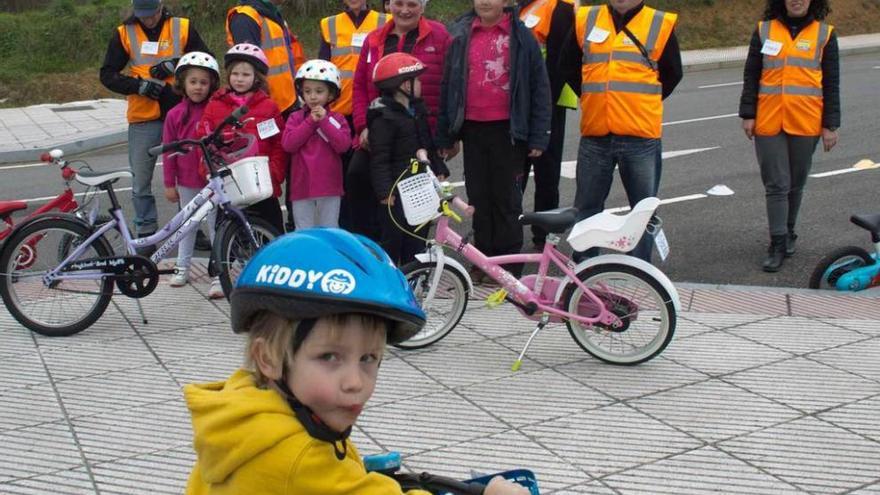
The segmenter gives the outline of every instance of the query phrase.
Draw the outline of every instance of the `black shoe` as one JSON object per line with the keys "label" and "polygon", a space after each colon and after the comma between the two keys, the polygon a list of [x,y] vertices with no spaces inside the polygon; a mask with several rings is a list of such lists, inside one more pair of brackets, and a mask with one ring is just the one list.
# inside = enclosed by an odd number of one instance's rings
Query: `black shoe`
{"label": "black shoe", "polygon": [[200,229],[197,230],[195,245],[194,244],[194,249],[201,251],[212,251],[212,245],[208,236]]}
{"label": "black shoe", "polygon": [[787,258],[792,257],[796,253],[796,249],[795,244],[798,237],[793,231],[789,231],[787,238],[787,242],[785,252],[785,257]]}
{"label": "black shoe", "polygon": [[772,273],[780,270],[785,256],[787,235],[780,235],[776,236],[772,236],[771,243],[768,249],[768,256],[764,261],[762,266],[764,271]]}

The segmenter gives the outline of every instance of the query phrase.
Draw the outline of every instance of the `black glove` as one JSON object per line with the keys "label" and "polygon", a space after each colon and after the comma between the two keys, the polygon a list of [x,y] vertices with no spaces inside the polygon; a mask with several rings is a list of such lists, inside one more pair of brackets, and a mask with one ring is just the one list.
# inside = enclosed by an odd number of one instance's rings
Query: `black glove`
{"label": "black glove", "polygon": [[158,79],[163,80],[174,74],[175,70],[175,64],[173,60],[164,60],[154,65],[150,69],[150,75],[154,78]]}
{"label": "black glove", "polygon": [[147,79],[141,79],[138,90],[138,94],[155,100],[159,100],[162,94],[165,84],[164,82]]}

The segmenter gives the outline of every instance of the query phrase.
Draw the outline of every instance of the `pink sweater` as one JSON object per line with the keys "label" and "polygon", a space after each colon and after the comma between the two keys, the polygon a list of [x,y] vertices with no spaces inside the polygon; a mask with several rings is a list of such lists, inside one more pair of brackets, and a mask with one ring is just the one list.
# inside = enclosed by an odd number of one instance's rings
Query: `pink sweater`
{"label": "pink sweater", "polygon": [[291,113],[286,124],[282,138],[282,148],[290,154],[289,175],[289,197],[291,201],[322,197],[343,196],[342,162],[340,155],[348,150],[351,144],[351,134],[345,117],[338,113],[328,111],[326,116],[319,122],[315,122],[310,116],[310,110],[307,108]]}
{"label": "pink sweater", "polygon": [[476,17],[473,23],[468,58],[468,72],[465,119],[476,121],[493,121],[508,120],[510,116],[510,46],[511,14],[505,14],[503,19],[496,25],[484,28],[479,17]]}
{"label": "pink sweater", "polygon": [[[166,188],[180,186],[197,189],[204,187],[207,183],[206,178],[200,175],[198,170],[201,159],[201,150],[195,149],[184,155],[174,155],[167,153],[163,155],[163,181]],[[207,105],[208,99],[197,105],[187,98],[183,98],[181,102],[168,112],[164,122],[162,143],[168,143],[184,139],[196,139],[196,127],[202,116]]]}

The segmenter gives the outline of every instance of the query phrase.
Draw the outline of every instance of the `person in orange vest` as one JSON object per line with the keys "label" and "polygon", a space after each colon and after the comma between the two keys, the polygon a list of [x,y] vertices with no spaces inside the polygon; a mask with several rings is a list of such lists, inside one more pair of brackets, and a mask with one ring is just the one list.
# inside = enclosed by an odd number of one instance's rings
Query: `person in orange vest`
{"label": "person in orange vest", "polygon": [[[578,70],[581,65],[576,61],[567,68],[560,67],[561,55],[567,35],[574,27],[574,8],[572,0],[519,0],[517,4],[519,8],[519,17],[541,45],[550,82],[552,107],[550,143],[547,149],[539,158],[526,160],[522,185],[523,194],[528,182],[529,173],[533,170],[535,183],[534,202],[534,211],[542,211],[554,209],[559,206],[559,185],[567,108],[577,109],[577,98],[572,88],[577,87],[580,82]],[[536,250],[541,251],[547,235],[545,230],[538,226],[532,226],[533,243]],[[570,76],[568,80],[564,79],[566,75]]]}
{"label": "person in orange vest", "polygon": [[[100,74],[101,83],[111,91],[127,95],[128,145],[129,162],[132,173],[132,191],[135,214],[134,233],[141,238],[151,235],[157,230],[157,208],[151,185],[156,158],[149,156],[148,149],[162,143],[163,121],[167,113],[182,100],[173,90],[175,68],[179,58],[189,51],[210,51],[188,18],[172,17],[160,0],[132,0],[133,14],[117,27],[110,39]],[[148,249],[141,254],[151,254]]]}
{"label": "person in orange vest", "polygon": [[226,24],[226,41],[228,46],[244,43],[249,43],[258,46],[262,49],[269,61],[269,72],[268,76],[270,97],[277,104],[285,119],[298,106],[294,84],[294,78],[298,67],[305,62],[305,55],[301,44],[291,32],[278,7],[283,0],[241,0],[238,5],[228,10]]}
{"label": "person in orange vest", "polygon": [[[565,55],[581,61],[581,133],[576,172],[577,187],[574,205],[579,210],[578,218],[583,219],[602,211],[612,183],[615,166],[618,170],[631,207],[642,199],[657,195],[661,170],[663,99],[670,95],[682,78],[681,54],[674,30],[678,16],[649,7],[639,0],[609,0],[607,5],[585,6],[576,10],[576,42],[569,42]],[[630,254],[650,262],[654,239],[651,235],[645,235]],[[573,253],[576,261],[597,254],[597,250]]]}
{"label": "person in orange vest", "polygon": [[763,19],[753,34],[744,72],[744,82],[739,113],[746,136],[755,141],[756,153],[766,194],[766,205],[771,241],[763,267],[765,272],[778,272],[784,259],[795,254],[795,228],[805,186],[812,164],[812,155],[821,136],[826,153],[836,145],[841,118],[839,58],[837,37],[833,27],[823,21],[830,10],[827,0],[768,0]]}
{"label": "person in orange vest", "polygon": [[[332,103],[331,110],[343,115],[348,121],[348,126],[353,138],[356,133],[352,115],[353,111],[353,80],[364,41],[369,33],[384,26],[391,16],[370,9],[367,0],[342,0],[346,10],[336,15],[324,18],[320,22],[321,38],[318,58],[331,62],[339,68],[342,85],[341,92],[337,100]],[[356,196],[359,192],[348,176],[348,171],[354,150],[350,150],[342,156],[343,171],[346,182],[346,194],[342,198],[339,223],[342,227],[351,230],[358,228],[353,223],[360,221],[357,212],[351,212],[351,208],[363,208],[359,203],[350,201],[353,192]],[[372,195],[366,194],[367,201],[372,199]]]}

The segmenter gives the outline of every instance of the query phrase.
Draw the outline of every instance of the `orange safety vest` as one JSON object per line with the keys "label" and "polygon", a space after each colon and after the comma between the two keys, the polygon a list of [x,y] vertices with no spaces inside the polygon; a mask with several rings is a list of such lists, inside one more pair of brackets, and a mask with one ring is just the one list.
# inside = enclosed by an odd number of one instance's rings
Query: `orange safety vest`
{"label": "orange safety vest", "polygon": [[[151,79],[150,68],[163,60],[180,58],[188,41],[189,27],[189,19],[174,17],[165,19],[158,40],[151,43],[138,22],[118,26],[117,30],[124,49],[129,57],[129,75],[143,79]],[[159,102],[148,97],[137,94],[127,95],[127,119],[129,123],[147,122],[159,119],[161,115]],[[173,84],[174,80],[173,75],[163,80],[167,84]]]}
{"label": "orange safety vest", "polygon": [[[543,49],[550,32],[552,17],[559,1],[566,3],[573,6],[573,0],[534,0],[527,6],[520,9],[520,19],[531,31]],[[543,50],[546,57],[546,50]]]}
{"label": "orange safety vest", "polygon": [[782,132],[799,136],[817,136],[821,135],[823,108],[823,79],[821,64],[824,51],[834,26],[815,20],[800,32],[796,39],[792,39],[788,28],[776,19],[759,23],[759,30],[763,51],[778,49],[776,55],[764,54],[762,74],[759,87],[755,134],[763,136],[774,136]]}
{"label": "orange safety vest", "polygon": [[662,134],[662,122],[663,110],[662,91],[657,64],[674,29],[677,19],[677,14],[663,12],[646,6],[627,24],[627,28],[636,36],[646,49],[650,60],[646,60],[635,44],[623,31],[616,32],[609,5],[578,8],[576,19],[577,38],[583,50],[581,104],[582,114],[580,126],[582,136],[604,136],[610,134],[648,138],[660,138]]}
{"label": "orange safety vest", "polygon": [[353,108],[352,98],[353,90],[353,79],[362,45],[367,34],[376,29],[382,28],[391,16],[371,10],[366,16],[360,26],[356,27],[347,13],[343,13],[333,16],[323,18],[320,23],[323,40],[331,47],[331,61],[339,69],[342,86],[339,98],[331,104],[331,109],[344,115],[351,115]]}
{"label": "orange safety vest", "polygon": [[[238,14],[243,14],[248,16],[261,27],[261,35],[260,46],[269,61],[268,80],[270,96],[282,111],[292,106],[296,100],[296,95],[294,87],[294,77],[297,67],[306,62],[302,46],[294,35],[290,31],[285,20],[283,26],[263,16],[255,8],[248,6],[237,6],[232,8],[227,12],[226,27],[226,41],[228,46],[232,46],[234,42],[230,29],[230,22],[233,15]],[[285,41],[285,29],[290,35],[290,42],[289,47]]]}

